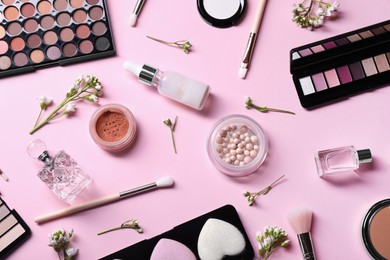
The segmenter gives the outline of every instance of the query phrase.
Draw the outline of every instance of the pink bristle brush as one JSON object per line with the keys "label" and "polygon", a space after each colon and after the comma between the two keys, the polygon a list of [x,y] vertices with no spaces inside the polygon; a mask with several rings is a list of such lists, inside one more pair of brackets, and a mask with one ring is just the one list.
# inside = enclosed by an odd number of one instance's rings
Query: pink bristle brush
{"label": "pink bristle brush", "polygon": [[303,259],[308,260],[316,260],[314,249],[312,242],[310,230],[311,229],[312,217],[313,213],[310,209],[303,207],[299,207],[292,210],[288,213],[288,219],[291,225],[296,233],[297,234],[301,250],[303,255]]}

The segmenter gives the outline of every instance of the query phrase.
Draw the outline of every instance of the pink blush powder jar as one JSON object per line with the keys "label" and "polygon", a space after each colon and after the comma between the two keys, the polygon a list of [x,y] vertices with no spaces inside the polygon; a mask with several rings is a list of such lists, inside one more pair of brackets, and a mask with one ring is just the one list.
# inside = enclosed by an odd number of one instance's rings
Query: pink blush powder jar
{"label": "pink blush powder jar", "polygon": [[207,151],[210,159],[214,166],[221,172],[232,177],[239,177],[246,176],[256,171],[262,164],[267,156],[268,148],[268,139],[260,125],[252,119],[243,115],[231,115],[221,119],[213,126],[207,142]]}
{"label": "pink blush powder jar", "polygon": [[109,151],[114,152],[122,151],[131,145],[135,140],[137,131],[136,124],[133,114],[131,113],[129,109],[119,104],[108,104],[102,106],[94,112],[90,120],[89,126],[89,130],[92,138],[98,146],[99,145],[102,149]]}

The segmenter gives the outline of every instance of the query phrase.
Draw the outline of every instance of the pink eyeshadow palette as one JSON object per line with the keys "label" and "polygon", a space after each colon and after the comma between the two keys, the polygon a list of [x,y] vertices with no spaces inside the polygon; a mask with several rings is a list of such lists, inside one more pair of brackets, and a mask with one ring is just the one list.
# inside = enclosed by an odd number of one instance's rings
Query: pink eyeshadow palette
{"label": "pink eyeshadow palette", "polygon": [[356,30],[320,41],[295,48],[290,51],[290,70],[302,106],[306,108],[314,108],[319,105],[327,103],[361,92],[390,83],[390,20]]}
{"label": "pink eyeshadow palette", "polygon": [[109,22],[108,11],[104,0],[0,0],[0,12],[3,17],[0,21],[0,77],[8,76],[32,71],[41,68],[57,65],[65,65],[77,62],[114,55],[115,48]]}
{"label": "pink eyeshadow palette", "polygon": [[220,259],[243,260],[250,260],[254,259],[254,252],[237,212],[235,208],[231,205],[224,206],[179,225],[168,231],[149,239],[147,239],[104,257],[99,260],[124,259],[151,260],[157,260],[166,259],[175,260],[184,259],[188,260],[203,259]]}
{"label": "pink eyeshadow palette", "polygon": [[18,246],[29,237],[31,233],[30,229],[15,210],[11,210],[4,201],[0,197],[0,259],[3,259],[11,253]]}

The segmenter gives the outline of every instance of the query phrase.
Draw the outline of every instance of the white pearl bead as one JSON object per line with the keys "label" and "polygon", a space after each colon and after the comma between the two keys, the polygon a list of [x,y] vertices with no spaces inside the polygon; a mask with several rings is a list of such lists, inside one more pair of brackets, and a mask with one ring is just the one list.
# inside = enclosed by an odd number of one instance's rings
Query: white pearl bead
{"label": "white pearl bead", "polygon": [[230,154],[234,156],[237,154],[236,150],[232,150],[234,149],[230,150]]}
{"label": "white pearl bead", "polygon": [[243,152],[244,151],[240,148],[237,148],[236,151],[237,154],[242,154]]}
{"label": "white pearl bead", "polygon": [[238,134],[237,133],[233,133],[232,136],[233,138],[237,138],[238,136]]}
{"label": "white pearl bead", "polygon": [[223,160],[227,163],[231,163],[231,159],[230,158],[226,158]]}
{"label": "white pearl bead", "polygon": [[235,140],[234,138],[234,143],[237,144],[241,143],[240,142],[240,141],[237,137]]}
{"label": "white pearl bead", "polygon": [[237,146],[238,148],[242,148],[244,145],[241,143],[240,142]]}
{"label": "white pearl bead", "polygon": [[248,130],[246,126],[241,126],[240,129],[240,131],[242,134],[247,132],[247,130]]}
{"label": "white pearl bead", "polygon": [[247,137],[245,137],[245,141],[246,143],[250,143],[251,142],[251,138]]}
{"label": "white pearl bead", "polygon": [[234,155],[230,156],[231,163],[232,161],[233,163],[236,159],[236,156],[232,156]]}
{"label": "white pearl bead", "polygon": [[242,133],[240,136],[240,140],[243,140],[241,141],[245,140],[245,137]]}
{"label": "white pearl bead", "polygon": [[252,142],[253,143],[257,143],[258,139],[258,137],[254,135],[250,137]]}
{"label": "white pearl bead", "polygon": [[241,166],[245,165],[246,164],[242,161],[238,164]]}
{"label": "white pearl bead", "polygon": [[239,160],[235,160],[234,163],[234,165],[239,165],[240,161]]}
{"label": "white pearl bead", "polygon": [[223,145],[217,145],[216,147],[216,151],[219,153],[221,153],[223,149],[222,146]]}
{"label": "white pearl bead", "polygon": [[221,136],[217,136],[216,139],[216,143],[218,144],[222,144],[223,142],[223,140]]}
{"label": "white pearl bead", "polygon": [[226,149],[227,145],[226,143],[222,143],[221,145],[224,149],[225,147]]}
{"label": "white pearl bead", "polygon": [[244,150],[244,154],[245,156],[249,156],[250,152],[248,150]]}
{"label": "white pearl bead", "polygon": [[224,148],[223,151],[224,154],[226,154],[230,151],[226,148]]}
{"label": "white pearl bead", "polygon": [[259,150],[259,146],[258,145],[254,145],[254,150],[258,151]]}
{"label": "white pearl bead", "polygon": [[244,155],[243,154],[239,154],[236,156],[239,161],[243,161],[244,159]]}
{"label": "white pearl bead", "polygon": [[250,152],[250,156],[251,158],[255,158],[257,154],[258,153],[254,150],[251,150]]}
{"label": "white pearl bead", "polygon": [[244,163],[246,163],[246,164],[250,162],[252,159],[251,157],[247,156],[244,158]]}
{"label": "white pearl bead", "polygon": [[247,143],[249,144],[246,144],[245,148],[250,151],[254,149],[252,148],[254,148],[252,143]]}

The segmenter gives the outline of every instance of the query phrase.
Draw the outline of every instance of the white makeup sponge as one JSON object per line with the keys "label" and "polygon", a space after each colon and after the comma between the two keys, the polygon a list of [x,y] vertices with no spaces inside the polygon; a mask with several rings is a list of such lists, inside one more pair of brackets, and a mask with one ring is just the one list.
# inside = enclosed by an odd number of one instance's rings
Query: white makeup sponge
{"label": "white makeup sponge", "polygon": [[174,240],[162,238],[158,242],[153,250],[150,260],[196,260],[196,258],[192,251],[186,246],[183,244]]}
{"label": "white makeup sponge", "polygon": [[236,227],[229,223],[218,219],[210,218],[206,222],[203,226],[198,239],[198,254],[202,260],[214,260],[221,259],[226,256],[233,256],[237,255],[241,253],[245,250],[246,243],[244,237],[240,231]]}

